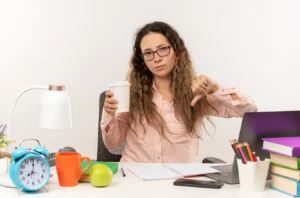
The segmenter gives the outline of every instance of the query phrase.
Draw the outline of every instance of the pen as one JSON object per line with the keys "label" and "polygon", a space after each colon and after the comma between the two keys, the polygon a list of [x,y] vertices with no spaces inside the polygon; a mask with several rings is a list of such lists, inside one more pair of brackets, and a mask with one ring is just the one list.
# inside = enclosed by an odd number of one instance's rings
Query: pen
{"label": "pen", "polygon": [[123,177],[126,177],[126,175],[122,167],[121,170]]}

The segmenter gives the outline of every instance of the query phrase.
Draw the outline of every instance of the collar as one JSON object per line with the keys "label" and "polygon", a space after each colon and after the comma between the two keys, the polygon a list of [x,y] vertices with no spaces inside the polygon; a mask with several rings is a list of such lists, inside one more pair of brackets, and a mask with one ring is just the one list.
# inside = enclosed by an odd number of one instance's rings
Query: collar
{"label": "collar", "polygon": [[159,91],[156,86],[154,80],[152,82],[152,89],[151,87],[152,91],[160,92]]}

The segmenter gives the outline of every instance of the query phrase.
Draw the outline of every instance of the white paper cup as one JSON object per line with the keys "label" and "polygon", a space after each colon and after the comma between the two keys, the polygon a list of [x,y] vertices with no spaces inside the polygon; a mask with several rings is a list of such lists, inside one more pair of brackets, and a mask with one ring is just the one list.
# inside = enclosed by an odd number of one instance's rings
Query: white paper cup
{"label": "white paper cup", "polygon": [[116,113],[125,112],[129,112],[130,100],[130,83],[127,81],[120,81],[115,83],[109,87],[110,91],[113,92],[113,98],[114,98],[119,101],[118,102],[117,106]]}
{"label": "white paper cup", "polygon": [[239,174],[240,186],[241,191],[252,192],[259,192],[264,191],[265,188],[268,171],[269,169],[270,159],[266,159],[263,161],[259,161],[259,157],[257,162],[249,162],[249,161],[245,164],[243,164],[241,160],[237,158],[238,170]]}

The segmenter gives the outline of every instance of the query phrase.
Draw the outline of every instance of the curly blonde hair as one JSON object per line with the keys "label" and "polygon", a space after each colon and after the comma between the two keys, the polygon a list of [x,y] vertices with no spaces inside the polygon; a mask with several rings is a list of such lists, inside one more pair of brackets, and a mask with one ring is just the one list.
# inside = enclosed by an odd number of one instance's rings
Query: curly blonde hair
{"label": "curly blonde hair", "polygon": [[130,69],[128,75],[129,80],[131,84],[130,93],[130,121],[129,126],[137,122],[142,123],[143,117],[147,122],[150,125],[160,132],[165,138],[164,133],[167,130],[165,121],[156,109],[156,104],[152,101],[153,95],[152,88],[154,75],[152,73],[148,68],[143,60],[142,53],[140,46],[141,41],[144,36],[150,33],[159,33],[166,37],[175,52],[176,57],[175,66],[172,72],[171,83],[170,87],[173,97],[173,102],[176,118],[184,124],[188,133],[192,136],[201,138],[201,133],[195,130],[195,125],[196,123],[205,129],[204,122],[204,118],[211,120],[208,114],[208,109],[212,107],[208,102],[206,97],[202,97],[193,107],[190,104],[194,96],[191,89],[192,80],[196,77],[194,69],[193,69],[189,54],[185,46],[184,42],[174,28],[163,22],[154,22],[146,25],[137,32],[133,48],[133,54],[130,63]]}

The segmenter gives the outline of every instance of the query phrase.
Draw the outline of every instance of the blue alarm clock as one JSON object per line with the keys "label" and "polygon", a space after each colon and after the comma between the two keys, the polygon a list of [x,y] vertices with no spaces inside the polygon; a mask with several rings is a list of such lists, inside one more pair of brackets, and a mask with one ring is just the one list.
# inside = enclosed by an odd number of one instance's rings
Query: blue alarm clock
{"label": "blue alarm clock", "polygon": [[[50,177],[50,167],[45,157],[49,156],[48,150],[41,146],[38,140],[34,139],[27,139],[22,141],[18,147],[12,153],[12,157],[13,161],[10,167],[10,177],[17,188],[26,191],[36,191],[44,187],[47,183]],[[21,145],[22,143],[29,140],[33,140],[38,142],[39,146],[37,146],[32,149],[27,149]]]}

